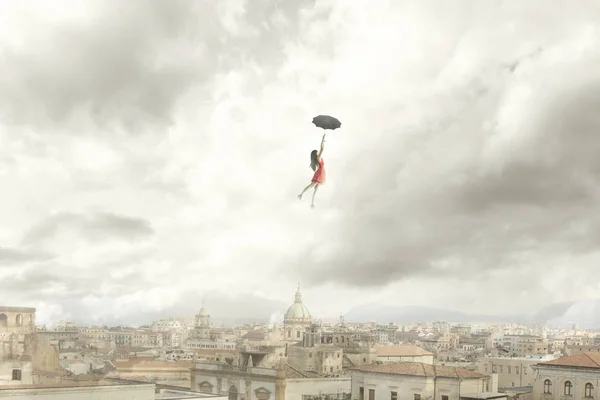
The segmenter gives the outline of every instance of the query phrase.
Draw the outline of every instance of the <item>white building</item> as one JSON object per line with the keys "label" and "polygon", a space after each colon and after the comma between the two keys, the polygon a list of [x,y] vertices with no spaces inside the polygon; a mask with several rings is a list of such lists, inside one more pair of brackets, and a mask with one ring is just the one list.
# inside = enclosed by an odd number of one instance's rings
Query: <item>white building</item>
{"label": "white building", "polygon": [[423,400],[427,399],[446,400],[459,400],[463,398],[499,398],[495,394],[490,396],[490,390],[496,392],[495,384],[491,381],[491,377],[480,373],[460,368],[442,366],[411,362],[402,362],[394,364],[380,364],[360,366],[352,371],[352,399],[365,400]]}
{"label": "white building", "polygon": [[486,374],[498,374],[498,388],[506,388],[532,386],[535,379],[534,366],[539,363],[553,360],[559,357],[554,355],[546,355],[542,356],[516,357],[484,357],[477,362],[477,369],[479,373]]}

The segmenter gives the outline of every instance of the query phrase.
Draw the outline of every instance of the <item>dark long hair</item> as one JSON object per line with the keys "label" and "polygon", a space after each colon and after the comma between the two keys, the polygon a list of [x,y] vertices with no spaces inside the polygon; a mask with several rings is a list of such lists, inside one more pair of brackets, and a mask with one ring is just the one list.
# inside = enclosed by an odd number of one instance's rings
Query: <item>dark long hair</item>
{"label": "dark long hair", "polygon": [[319,165],[318,155],[318,151],[317,150],[313,150],[310,155],[311,161],[310,167],[311,167],[313,171],[317,171],[316,170]]}

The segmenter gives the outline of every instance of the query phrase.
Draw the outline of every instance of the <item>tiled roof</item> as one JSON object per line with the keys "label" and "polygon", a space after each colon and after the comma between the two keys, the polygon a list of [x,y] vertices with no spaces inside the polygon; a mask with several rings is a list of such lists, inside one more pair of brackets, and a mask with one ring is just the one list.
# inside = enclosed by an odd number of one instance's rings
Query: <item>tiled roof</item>
{"label": "tiled roof", "polygon": [[324,376],[316,372],[306,371],[301,371],[293,367],[286,363],[284,366],[287,378],[293,379],[306,378],[321,378]]}
{"label": "tiled roof", "polygon": [[361,366],[353,369],[364,372],[381,373],[385,374],[402,375],[433,377],[472,379],[486,378],[489,376],[480,373],[462,368],[445,366],[434,365],[416,362],[400,362],[389,364],[374,364]]}
{"label": "tiled roof", "polygon": [[591,368],[600,369],[600,353],[582,353],[576,354],[545,362],[540,363],[537,365],[544,366],[544,365],[551,366],[557,366],[576,367]]}
{"label": "tiled roof", "polygon": [[417,346],[409,345],[400,345],[396,346],[377,346],[376,348],[377,356],[387,357],[402,356],[413,356],[432,355],[432,353],[428,351]]}
{"label": "tiled roof", "polygon": [[266,336],[265,332],[261,331],[252,331],[242,336],[243,339],[256,340],[264,340]]}
{"label": "tiled roof", "polygon": [[153,360],[131,360],[129,361],[115,361],[114,364],[117,368],[117,369],[122,368],[136,367],[143,368],[149,367],[150,368],[164,368],[171,369],[186,368],[190,368],[194,365],[192,361],[185,361],[173,362]]}

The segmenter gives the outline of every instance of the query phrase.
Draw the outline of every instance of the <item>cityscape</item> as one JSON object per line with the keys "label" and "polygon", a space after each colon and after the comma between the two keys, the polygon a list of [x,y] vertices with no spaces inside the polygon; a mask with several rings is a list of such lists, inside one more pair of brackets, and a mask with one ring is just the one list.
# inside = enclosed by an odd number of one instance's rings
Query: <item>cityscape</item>
{"label": "cityscape", "polygon": [[600,400],[600,14],[599,0],[0,0],[0,400]]}
{"label": "cityscape", "polygon": [[562,329],[512,323],[496,324],[469,324],[444,321],[415,322],[403,325],[386,321],[346,321],[342,314],[337,322],[316,319],[303,302],[302,293],[299,286],[281,321],[229,326],[213,324],[209,310],[203,303],[195,316],[166,318],[137,327],[79,326],[73,321],[61,321],[49,328],[36,324],[36,309],[24,307],[0,307],[0,328],[3,341],[0,395],[20,391],[22,397],[44,388],[61,396],[73,392],[82,398],[98,390],[110,397],[113,391],[129,392],[130,398],[187,399],[218,397],[229,400],[278,399],[311,400],[370,400],[388,398],[439,399],[538,399],[558,393],[583,399],[595,397],[600,377],[600,330],[581,329],[578,324]]}

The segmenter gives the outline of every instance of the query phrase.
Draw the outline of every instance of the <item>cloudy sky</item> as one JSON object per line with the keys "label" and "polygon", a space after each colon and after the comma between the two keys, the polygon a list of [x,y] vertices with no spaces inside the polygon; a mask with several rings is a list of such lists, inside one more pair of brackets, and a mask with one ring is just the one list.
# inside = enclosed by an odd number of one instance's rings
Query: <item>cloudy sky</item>
{"label": "cloudy sky", "polygon": [[[436,306],[476,313],[534,312],[547,303],[600,299],[600,114],[600,3],[593,1],[450,1],[332,0],[132,1],[0,1],[0,304],[37,307],[40,323],[71,319],[81,323],[138,323],[172,314],[195,314],[204,298],[213,317],[236,314],[267,317],[284,311],[300,281],[307,307],[317,316],[335,316],[363,303]],[[310,123],[317,114],[331,114],[342,120],[342,128],[329,134],[324,155],[329,181],[319,190],[316,209],[311,210],[309,197],[300,203],[295,195],[310,181],[309,153],[319,145],[322,132]]]}

